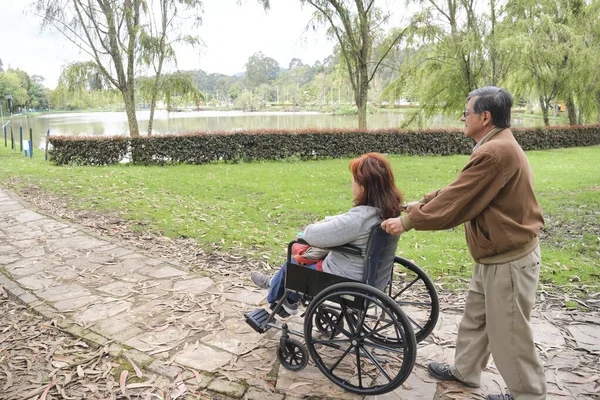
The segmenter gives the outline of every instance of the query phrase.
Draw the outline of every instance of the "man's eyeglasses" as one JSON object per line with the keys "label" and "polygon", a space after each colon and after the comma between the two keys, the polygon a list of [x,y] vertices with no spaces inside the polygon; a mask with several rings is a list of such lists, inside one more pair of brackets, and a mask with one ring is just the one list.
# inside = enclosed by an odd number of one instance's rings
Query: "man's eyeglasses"
{"label": "man's eyeglasses", "polygon": [[463,118],[465,118],[469,115],[474,113],[474,111],[470,111],[467,110],[463,111],[463,115],[462,113]]}

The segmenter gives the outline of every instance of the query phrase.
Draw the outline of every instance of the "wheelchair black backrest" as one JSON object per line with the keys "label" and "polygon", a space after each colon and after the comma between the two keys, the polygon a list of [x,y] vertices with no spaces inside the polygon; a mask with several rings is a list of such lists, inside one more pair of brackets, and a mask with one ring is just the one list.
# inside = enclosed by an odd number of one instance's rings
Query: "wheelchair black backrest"
{"label": "wheelchair black backrest", "polygon": [[371,286],[382,289],[386,286],[390,278],[392,269],[394,264],[394,259],[399,238],[399,236],[390,235],[381,228],[381,223],[377,223],[371,229],[365,253],[363,275],[363,282]]}

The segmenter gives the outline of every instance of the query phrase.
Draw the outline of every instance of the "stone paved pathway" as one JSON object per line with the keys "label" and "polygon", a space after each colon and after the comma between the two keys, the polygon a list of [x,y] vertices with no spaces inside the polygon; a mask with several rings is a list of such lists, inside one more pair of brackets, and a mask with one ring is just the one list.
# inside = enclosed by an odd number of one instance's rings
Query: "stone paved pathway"
{"label": "stone paved pathway", "polygon": [[[113,354],[125,354],[149,370],[172,378],[181,373],[200,372],[207,390],[247,399],[291,399],[309,396],[352,399],[360,397],[345,393],[331,383],[311,364],[298,374],[285,370],[276,362],[275,350],[279,333],[272,330],[264,335],[257,334],[244,322],[243,313],[264,303],[265,292],[251,288],[248,281],[216,274],[209,276],[190,272],[182,265],[94,234],[74,224],[64,222],[38,212],[14,195],[0,188],[0,284],[13,296],[55,322],[65,331],[102,345],[109,345]],[[536,309],[534,320],[537,342],[545,362],[551,399],[569,399],[600,398],[600,313],[596,309],[582,315],[571,315],[565,309]],[[425,367],[430,360],[451,361],[461,304],[447,304],[442,294],[442,314],[434,333],[419,346],[417,364],[410,377],[400,389],[376,399],[433,399],[437,383],[428,377]],[[482,394],[505,389],[502,380],[492,365],[486,370],[483,388],[473,391],[457,388],[453,398],[484,398]],[[302,324],[300,319],[291,324]]]}

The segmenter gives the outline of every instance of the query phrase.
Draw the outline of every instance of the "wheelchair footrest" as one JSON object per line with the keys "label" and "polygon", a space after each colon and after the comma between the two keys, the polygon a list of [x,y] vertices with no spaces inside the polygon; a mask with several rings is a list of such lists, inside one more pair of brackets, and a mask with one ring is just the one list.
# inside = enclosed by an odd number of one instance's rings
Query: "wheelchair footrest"
{"label": "wheelchair footrest", "polygon": [[[265,324],[270,315],[270,313],[266,310],[261,308],[244,314],[246,322],[258,333],[264,333],[271,327]],[[276,322],[275,317],[270,321]]]}

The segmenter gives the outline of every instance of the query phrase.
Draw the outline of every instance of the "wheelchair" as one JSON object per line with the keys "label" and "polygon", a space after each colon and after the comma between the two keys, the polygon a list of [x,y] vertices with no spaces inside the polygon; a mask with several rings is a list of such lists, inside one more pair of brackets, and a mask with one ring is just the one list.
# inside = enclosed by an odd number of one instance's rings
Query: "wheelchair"
{"label": "wheelchair", "polygon": [[[291,250],[294,243],[308,244],[300,238],[289,242],[287,254],[287,267],[284,296],[278,301],[271,312],[261,308],[245,314],[245,320],[255,331],[262,334],[273,328],[281,330],[281,338],[276,352],[282,367],[298,372],[307,365],[309,357],[321,372],[331,381],[345,390],[360,395],[377,395],[393,391],[407,379],[412,371],[416,359],[417,343],[425,339],[434,329],[439,313],[439,302],[435,287],[427,275],[415,264],[395,254],[399,237],[387,234],[377,222],[371,229],[367,245],[364,251],[352,245],[345,245],[327,249],[363,257],[364,261],[363,278],[361,282],[304,267],[293,262]],[[287,323],[278,324],[276,316],[289,292],[299,293],[306,308],[304,315],[303,332],[290,329]],[[291,336],[304,337],[304,344]]]}

